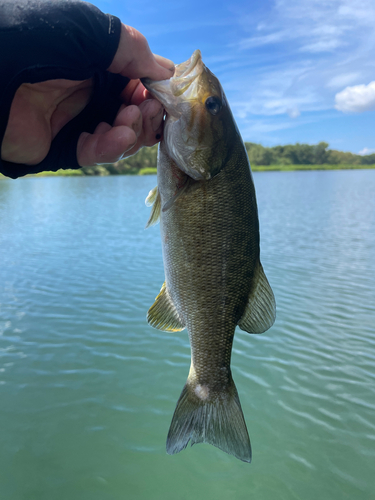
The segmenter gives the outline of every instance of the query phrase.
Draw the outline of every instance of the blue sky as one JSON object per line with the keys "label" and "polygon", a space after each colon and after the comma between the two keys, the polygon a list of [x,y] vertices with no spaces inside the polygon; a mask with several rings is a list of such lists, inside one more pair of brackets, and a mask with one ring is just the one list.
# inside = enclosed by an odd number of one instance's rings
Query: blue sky
{"label": "blue sky", "polygon": [[133,26],[144,34],[148,40],[152,51],[171,59],[176,63],[184,62],[198,47],[202,52],[203,60],[221,81],[244,140],[269,146],[300,142],[314,144],[320,141],[328,141],[330,148],[361,153],[375,153],[375,0],[300,0],[200,1],[140,0],[133,2],[121,0],[92,0],[101,10],[118,16],[126,24]]}

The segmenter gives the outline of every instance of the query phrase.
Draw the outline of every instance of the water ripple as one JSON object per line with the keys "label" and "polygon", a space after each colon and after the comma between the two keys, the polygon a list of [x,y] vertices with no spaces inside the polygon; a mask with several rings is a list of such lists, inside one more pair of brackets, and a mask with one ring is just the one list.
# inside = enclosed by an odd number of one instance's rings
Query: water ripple
{"label": "water ripple", "polygon": [[[158,227],[143,230],[149,213],[142,203],[156,178],[25,179],[14,183],[0,183],[1,258],[0,303],[0,364],[1,430],[0,442],[1,484],[13,477],[20,493],[13,498],[51,498],[61,490],[61,498],[123,498],[124,493],[144,500],[153,496],[140,494],[147,470],[148,483],[167,498],[183,497],[216,498],[248,498],[250,491],[263,500],[329,498],[333,500],[370,499],[373,495],[373,464],[375,457],[375,293],[375,171],[355,172],[299,172],[255,174],[261,229],[262,263],[277,298],[277,317],[274,327],[257,337],[237,329],[234,340],[232,369],[252,441],[254,460],[251,469],[210,446],[195,447],[173,458],[165,455],[164,444],[172,414],[189,371],[190,349],[187,333],[157,332],[146,324],[146,314],[164,280]],[[110,484],[112,490],[100,490]]]}

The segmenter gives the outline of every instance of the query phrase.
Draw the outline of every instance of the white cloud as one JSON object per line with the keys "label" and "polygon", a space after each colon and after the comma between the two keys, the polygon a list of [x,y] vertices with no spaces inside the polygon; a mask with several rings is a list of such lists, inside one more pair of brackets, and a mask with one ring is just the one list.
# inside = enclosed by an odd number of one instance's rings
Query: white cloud
{"label": "white cloud", "polygon": [[[240,122],[240,131],[244,140],[254,142],[260,143],[271,146],[283,143],[286,140],[282,132],[293,129],[298,130],[301,126],[319,123],[315,117],[302,115],[298,120],[291,119],[287,116],[283,115],[279,115],[278,117],[267,117],[263,118],[255,117],[246,118]],[[237,120],[237,115],[235,112],[235,117]]]}
{"label": "white cloud", "polygon": [[221,81],[230,83],[224,88],[242,98],[242,112],[243,116],[258,115],[269,116],[283,114],[296,117],[298,113],[314,112],[333,109],[335,94],[346,86],[374,80],[375,66],[373,56],[375,48],[375,32],[373,28],[375,17],[375,0],[273,0],[269,8],[258,17],[253,13],[246,15],[238,11],[239,35],[234,42],[228,45],[233,61],[241,64],[236,66],[236,77],[239,83],[231,82],[233,75],[232,67],[222,68]]}
{"label": "white cloud", "polygon": [[[306,111],[315,111],[327,109],[331,106],[322,106],[319,96],[311,82],[314,74],[314,66],[301,63],[289,68],[283,67],[271,70],[268,66],[251,74],[251,85],[249,85],[249,78],[233,78],[233,74],[221,80],[233,110],[238,117],[244,118],[256,115],[265,116],[286,115],[294,119]],[[300,83],[303,78],[308,80],[309,86]],[[237,96],[232,99],[232,95]]]}
{"label": "white cloud", "polygon": [[295,107],[288,109],[287,112],[290,117],[294,119],[300,116],[301,113],[300,112],[298,108],[298,107],[295,106]]}
{"label": "white cloud", "polygon": [[[216,58],[208,61],[209,68],[219,77],[245,139],[269,140],[279,130],[301,127],[310,117],[326,119],[327,113],[338,119],[338,114],[334,108],[336,94],[347,86],[375,80],[375,61],[373,57],[375,50],[375,0],[264,0],[268,7],[247,13],[242,9],[231,6],[236,15],[238,28],[228,39],[227,44]],[[253,126],[251,120],[257,120]]]}
{"label": "white cloud", "polygon": [[375,80],[366,85],[360,85],[348,87],[335,95],[335,107],[336,109],[345,113],[359,113],[370,110],[375,109]]}
{"label": "white cloud", "polygon": [[362,149],[358,154],[362,156],[371,154],[375,153],[375,148],[368,148],[366,147]]}
{"label": "white cloud", "polygon": [[[245,49],[267,45],[292,42],[295,50],[304,53],[314,54],[337,51],[337,49],[347,47],[354,37],[361,36],[361,32],[357,31],[359,26],[368,26],[369,17],[373,19],[374,11],[373,0],[362,0],[360,5],[356,5],[356,9],[351,8],[351,3],[357,0],[331,0],[324,2],[320,0],[276,0],[273,8],[268,14],[265,22],[258,21],[256,26],[253,26],[251,16],[242,16],[242,21],[244,28],[247,22],[250,27],[250,35],[239,42],[239,49]],[[367,17],[360,15],[354,15],[361,4],[361,14],[364,7],[367,11]]]}
{"label": "white cloud", "polygon": [[332,39],[323,39],[312,42],[314,43],[307,44],[298,49],[302,52],[308,52],[312,53],[327,52],[333,51],[342,45],[342,42],[339,40],[334,38]]}
{"label": "white cloud", "polygon": [[236,44],[240,50],[252,48],[265,45],[278,43],[296,37],[290,30],[282,30],[280,31],[276,31],[266,35],[253,37],[249,37],[241,40]]}
{"label": "white cloud", "polygon": [[357,71],[353,73],[346,73],[337,75],[333,77],[327,82],[326,87],[335,89],[341,88],[345,86],[347,86],[353,83],[357,80],[359,79],[360,75]]}

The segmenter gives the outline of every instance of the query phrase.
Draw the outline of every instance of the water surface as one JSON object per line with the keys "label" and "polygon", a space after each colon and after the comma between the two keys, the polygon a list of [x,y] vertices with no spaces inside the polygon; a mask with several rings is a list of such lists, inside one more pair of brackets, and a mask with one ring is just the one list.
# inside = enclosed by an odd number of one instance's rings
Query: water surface
{"label": "water surface", "polygon": [[144,231],[149,212],[143,201],[156,182],[156,177],[58,178],[35,178],[0,181],[0,498],[11,500],[229,499],[369,500],[374,498],[375,419],[375,171],[262,172],[254,174],[260,215],[262,262],[277,299],[277,321],[264,335],[253,336],[238,330],[234,339],[233,371],[252,442],[253,462],[249,466],[209,445],[198,445],[172,457],[165,454],[165,441],[173,411],[189,370],[190,349],[186,332],[166,333],[149,328],[144,317],[164,281],[158,226]]}

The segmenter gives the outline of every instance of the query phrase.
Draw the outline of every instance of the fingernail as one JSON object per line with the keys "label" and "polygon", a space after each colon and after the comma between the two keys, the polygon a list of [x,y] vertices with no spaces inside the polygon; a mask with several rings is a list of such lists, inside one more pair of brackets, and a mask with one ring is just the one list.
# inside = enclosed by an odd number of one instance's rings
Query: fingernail
{"label": "fingernail", "polygon": [[163,62],[162,66],[169,70],[169,71],[174,72],[175,70],[175,65],[172,60],[166,59]]}
{"label": "fingernail", "polygon": [[174,73],[175,69],[175,65],[173,61],[162,56],[155,54],[154,55],[154,56],[158,63],[160,65],[171,72]]}
{"label": "fingernail", "polygon": [[124,158],[124,155],[132,149],[136,144],[138,139],[136,137],[136,139],[133,143],[129,145],[125,151],[123,153],[121,158]]}
{"label": "fingernail", "polygon": [[139,116],[131,125],[131,127],[135,133],[137,138],[138,138],[142,130],[142,116],[140,113]]}
{"label": "fingernail", "polygon": [[174,62],[168,59],[164,58],[164,60],[162,66],[163,66],[173,72],[174,72],[175,66]]}

